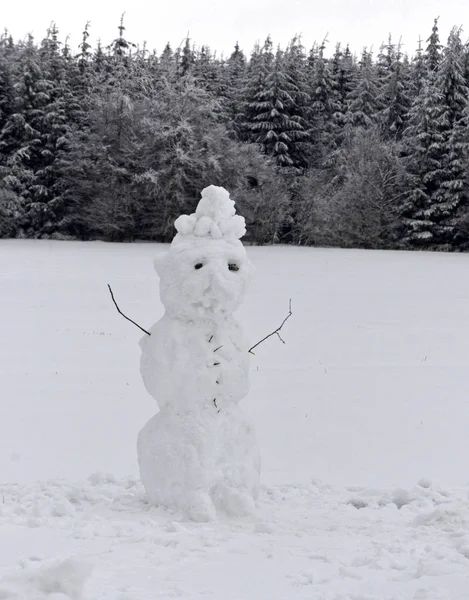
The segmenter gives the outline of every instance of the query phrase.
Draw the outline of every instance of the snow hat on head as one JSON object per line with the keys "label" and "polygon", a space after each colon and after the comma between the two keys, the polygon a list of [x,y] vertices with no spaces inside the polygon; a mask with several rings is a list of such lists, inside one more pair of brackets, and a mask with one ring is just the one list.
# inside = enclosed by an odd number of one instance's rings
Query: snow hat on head
{"label": "snow hat on head", "polygon": [[236,242],[246,233],[245,220],[242,216],[236,214],[234,203],[230,198],[228,191],[222,187],[211,185],[200,192],[202,197],[194,213],[190,215],[181,215],[175,222],[175,227],[178,233],[173,240],[172,245],[177,245],[182,242],[194,240],[215,240],[226,239]]}

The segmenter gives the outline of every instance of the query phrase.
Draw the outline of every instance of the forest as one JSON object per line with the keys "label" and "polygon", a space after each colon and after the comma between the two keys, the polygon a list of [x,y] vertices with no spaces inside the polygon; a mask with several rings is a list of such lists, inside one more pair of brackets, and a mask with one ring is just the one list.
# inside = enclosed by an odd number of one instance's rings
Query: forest
{"label": "forest", "polygon": [[31,36],[15,42],[6,30],[0,39],[0,237],[125,241],[171,241],[176,216],[193,211],[205,185],[224,185],[247,222],[247,242],[368,248],[461,251],[469,250],[469,127],[469,46],[456,26],[443,44],[440,40],[437,18],[429,27],[428,39],[417,41],[411,56],[390,37],[375,53],[366,48],[357,57],[345,44],[329,48],[327,39],[306,50],[300,36],[294,36],[284,49],[268,38],[248,55],[236,44],[227,58],[188,39],[177,49],[167,44],[160,54],[130,40],[122,19],[113,42],[90,47],[90,24],[85,25],[78,49],[62,41],[53,23],[40,43]]}

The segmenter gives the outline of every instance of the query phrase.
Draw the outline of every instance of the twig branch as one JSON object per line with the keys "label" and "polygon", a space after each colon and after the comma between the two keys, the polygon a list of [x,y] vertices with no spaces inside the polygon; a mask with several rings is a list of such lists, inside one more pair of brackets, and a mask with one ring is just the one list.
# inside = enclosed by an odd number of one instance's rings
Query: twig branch
{"label": "twig branch", "polygon": [[279,327],[275,330],[266,336],[258,342],[248,350],[249,353],[254,354],[253,349],[265,341],[269,338],[274,335],[276,335],[283,344],[287,343],[281,338],[280,332],[286,322],[292,315],[291,302],[291,298],[289,301],[289,312]]}
{"label": "twig branch", "polygon": [[120,309],[114,297],[114,295],[110,285],[108,283],[108,288],[110,292],[112,299],[117,310],[122,316],[136,326],[142,331],[151,337],[151,333],[150,333],[146,330],[124,314]]}

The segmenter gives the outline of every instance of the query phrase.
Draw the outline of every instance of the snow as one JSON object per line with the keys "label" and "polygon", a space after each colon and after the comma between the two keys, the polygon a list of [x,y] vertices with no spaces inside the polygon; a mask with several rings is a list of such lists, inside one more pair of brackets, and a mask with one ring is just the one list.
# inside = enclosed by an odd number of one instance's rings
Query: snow
{"label": "snow", "polygon": [[[167,253],[154,259],[160,281],[160,295],[166,312],[140,342],[142,352],[140,368],[145,387],[159,405],[160,411],[150,419],[139,434],[137,447],[140,476],[150,502],[156,506],[178,509],[195,521],[212,521],[221,512],[233,516],[255,515],[255,501],[259,495],[260,459],[253,428],[238,405],[249,391],[249,345],[232,313],[241,303],[251,278],[252,266],[241,243],[232,234],[231,220],[235,218],[234,204],[225,188],[211,186],[204,189],[195,214],[194,234],[178,232]],[[218,226],[221,218],[227,223],[228,237],[224,238]]]}
{"label": "snow", "polygon": [[181,215],[175,222],[175,227],[178,233],[172,242],[173,246],[187,238],[210,237],[214,239],[219,239],[223,237],[237,240],[246,234],[245,220],[241,215],[235,215],[235,202],[230,199],[229,192],[223,187],[211,185],[202,190],[200,200],[194,214],[190,215]]}
{"label": "snow", "polygon": [[23,566],[23,570],[18,573],[4,577],[0,584],[0,598],[7,600],[18,600],[22,599],[33,600],[80,600],[83,596],[83,587],[90,570],[86,564],[73,559],[69,559],[54,565],[38,567]]}
{"label": "snow", "polygon": [[[138,369],[140,331],[117,314],[105,285],[110,282],[122,310],[145,327],[163,314],[151,261],[164,248],[156,245],[1,240],[0,249],[0,576],[11,578],[0,585],[1,590],[13,585],[24,594],[36,569],[46,578],[47,569],[62,563],[94,567],[84,581],[83,600],[131,600],[221,598],[228,600],[466,600],[469,587],[469,402],[469,284],[467,255],[350,251],[280,247],[247,249],[257,271],[238,316],[252,345],[281,323],[292,297],[293,315],[283,330],[284,346],[274,337],[257,348],[251,364],[251,392],[240,404],[254,422],[263,460],[262,483],[256,516],[242,519],[223,517],[211,523],[192,523],[175,511],[149,506],[139,481],[135,441],[139,430],[155,411],[155,404],[142,383]],[[38,585],[25,597],[34,600],[44,593]],[[74,569],[62,571],[65,585]]]}

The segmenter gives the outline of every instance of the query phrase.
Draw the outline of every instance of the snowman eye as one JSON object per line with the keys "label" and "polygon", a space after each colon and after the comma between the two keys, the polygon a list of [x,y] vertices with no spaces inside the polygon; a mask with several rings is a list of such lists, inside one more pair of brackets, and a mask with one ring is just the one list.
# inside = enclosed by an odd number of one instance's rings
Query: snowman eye
{"label": "snowman eye", "polygon": [[201,269],[203,267],[203,263],[198,263],[196,264],[195,264],[194,268],[197,270]]}
{"label": "snowman eye", "polygon": [[239,269],[239,268],[238,264],[234,263],[229,263],[228,265],[228,269],[231,271],[238,271]]}

